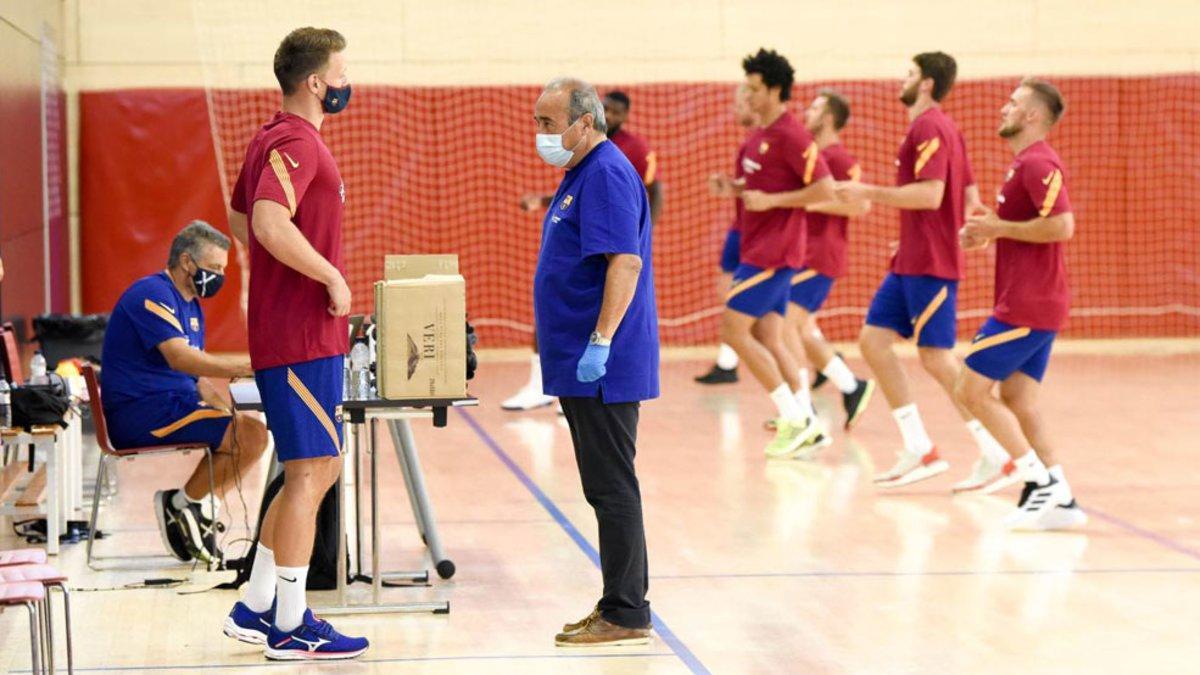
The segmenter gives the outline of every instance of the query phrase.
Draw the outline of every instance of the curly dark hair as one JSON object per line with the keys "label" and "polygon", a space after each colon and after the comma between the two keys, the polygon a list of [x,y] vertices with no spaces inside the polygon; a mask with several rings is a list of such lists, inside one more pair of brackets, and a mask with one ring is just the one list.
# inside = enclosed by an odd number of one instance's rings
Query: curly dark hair
{"label": "curly dark hair", "polygon": [[780,88],[780,101],[786,101],[790,99],[794,80],[794,70],[786,58],[775,51],[761,48],[756,54],[746,56],[743,60],[742,65],[746,75],[757,73],[768,88]]}

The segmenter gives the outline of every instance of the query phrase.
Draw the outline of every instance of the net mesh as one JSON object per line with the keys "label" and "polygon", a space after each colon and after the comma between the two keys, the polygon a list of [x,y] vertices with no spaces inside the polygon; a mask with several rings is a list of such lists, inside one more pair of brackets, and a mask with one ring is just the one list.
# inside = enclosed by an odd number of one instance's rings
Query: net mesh
{"label": "net mesh", "polygon": [[[559,172],[543,164],[533,151],[532,105],[541,89],[533,86],[434,87],[357,85],[346,113],[327,118],[322,133],[338,162],[346,187],[345,244],[355,312],[371,312],[371,284],[381,276],[384,253],[458,253],[468,289],[468,310],[487,347],[527,345],[532,335],[532,281],[539,241],[541,214],[520,211],[517,200],[525,192],[553,191]],[[1067,251],[1074,298],[1067,336],[1082,337],[1193,335],[1200,332],[1200,210],[1194,197],[1200,182],[1200,75],[1128,78],[1053,78],[1069,102],[1066,116],[1049,139],[1068,165],[1068,185],[1077,220],[1077,232]],[[729,170],[742,133],[732,120],[732,83],[679,83],[620,85],[633,99],[628,129],[645,137],[657,154],[666,203],[654,239],[661,340],[671,346],[715,343],[720,310],[717,263],[733,204],[709,196],[705,180],[711,172]],[[893,81],[828,81],[797,84],[794,105],[799,110],[819,87],[831,86],[849,96],[853,113],[842,140],[863,166],[865,181],[892,183],[895,154],[907,124]],[[835,287],[820,315],[821,329],[833,340],[854,339],[886,268],[890,242],[899,236],[896,211],[878,206],[865,217],[852,220],[848,273]],[[992,204],[1012,155],[996,134],[1000,108],[1016,82],[1017,78],[959,82],[944,106],[962,129],[985,202]],[[225,189],[232,187],[251,136],[278,108],[277,90],[208,87],[214,141]],[[960,338],[969,338],[991,309],[994,254],[968,253],[967,277],[959,289]],[[221,82],[219,67],[242,67],[202,33],[209,82]]]}

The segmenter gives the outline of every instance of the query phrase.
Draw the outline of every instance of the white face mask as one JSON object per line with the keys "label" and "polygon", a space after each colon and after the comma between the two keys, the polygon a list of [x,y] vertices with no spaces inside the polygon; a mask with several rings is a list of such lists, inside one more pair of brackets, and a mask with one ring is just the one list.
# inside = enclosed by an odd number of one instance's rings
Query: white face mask
{"label": "white face mask", "polygon": [[563,147],[563,134],[536,134],[536,149],[542,159],[553,166],[560,167],[566,166],[572,159],[574,152]]}

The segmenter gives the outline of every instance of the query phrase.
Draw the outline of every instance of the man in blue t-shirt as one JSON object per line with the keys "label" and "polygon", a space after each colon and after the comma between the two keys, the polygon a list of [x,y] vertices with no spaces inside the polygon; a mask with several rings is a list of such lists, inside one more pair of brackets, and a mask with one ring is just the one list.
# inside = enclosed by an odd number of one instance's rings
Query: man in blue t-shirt
{"label": "man in blue t-shirt", "polygon": [[[267,445],[266,427],[257,417],[230,412],[228,403],[204,377],[229,378],[252,375],[247,357],[218,356],[204,352],[204,317],[198,299],[214,296],[223,283],[230,239],[206,223],[197,220],[183,228],[172,242],[166,270],[140,279],[127,289],[115,306],[106,331],[102,353],[104,414],[111,442],[116,449],[203,443],[213,450],[213,473],[218,500],[254,468]],[[164,545],[179,560],[220,560],[215,541],[215,524],[218,514],[209,512],[209,473],[207,462],[201,457],[183,488],[157,491],[153,503]]]}
{"label": "man in blue t-shirt", "polygon": [[652,266],[650,205],[641,179],[627,158],[607,139],[603,106],[593,86],[572,78],[551,80],[535,104],[538,153],[547,163],[567,169],[543,222],[542,241],[534,283],[534,311],[545,393],[559,398],[570,428],[584,493],[598,520],[604,594],[593,612],[582,621],[566,625],[555,641],[559,646],[602,646],[643,644],[649,641],[648,567],[639,486],[634,467],[639,402],[659,396],[659,346]]}

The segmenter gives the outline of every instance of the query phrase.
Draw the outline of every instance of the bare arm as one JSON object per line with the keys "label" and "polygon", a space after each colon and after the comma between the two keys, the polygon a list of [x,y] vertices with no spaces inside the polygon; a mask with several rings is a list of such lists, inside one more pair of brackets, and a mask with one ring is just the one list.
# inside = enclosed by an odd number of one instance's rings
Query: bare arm
{"label": "bare arm", "polygon": [[171,369],[197,377],[213,377],[230,378],[248,376],[252,374],[249,357],[216,356],[190,346],[184,338],[180,337],[166,340],[157,346]]}
{"label": "bare arm", "polygon": [[200,378],[197,382],[197,389],[201,399],[211,407],[221,409],[232,410],[232,403],[228,396],[228,387],[220,387],[207,378]]}
{"label": "bare arm", "polygon": [[964,193],[967,217],[976,212],[979,207],[983,207],[978,186],[972,183],[965,188]]}
{"label": "bare arm", "polygon": [[660,182],[655,180],[646,187],[650,205],[651,217],[652,223],[658,224],[663,204],[663,190]]}
{"label": "bare arm", "polygon": [[853,201],[864,199],[876,203],[907,210],[934,210],[940,206],[944,196],[945,182],[940,180],[927,180],[896,187],[865,184],[848,181],[837,185],[838,200]]}
{"label": "bare arm", "polygon": [[254,233],[258,242],[274,257],[285,265],[308,277],[325,285],[330,295],[329,312],[335,316],[346,316],[350,309],[350,291],[339,270],[315,250],[291,220],[288,209],[281,204],[270,200],[260,199],[254,203]]}
{"label": "bare arm", "polygon": [[[833,200],[810,204],[806,210],[838,216],[853,217],[864,215],[870,211],[871,204],[869,200],[863,199],[843,202],[836,199]],[[839,183],[844,181],[840,181],[834,184],[835,193]]]}
{"label": "bare arm", "polygon": [[811,204],[832,201],[834,197],[834,181],[827,176],[799,190],[775,193],[767,193],[755,190],[746,190],[741,194],[747,211],[763,211],[778,208],[804,208]]}
{"label": "bare arm", "polygon": [[1067,212],[1047,217],[1041,217],[1022,222],[1002,220],[992,210],[985,210],[982,214],[969,218],[962,231],[963,236],[977,240],[1003,238],[1033,243],[1049,243],[1069,240],[1073,236],[1075,225],[1073,213]]}
{"label": "bare arm", "polygon": [[230,208],[227,213],[229,225],[234,238],[244,247],[248,247],[248,222],[247,215]]}
{"label": "bare arm", "polygon": [[631,254],[608,255],[608,266],[600,313],[595,329],[600,335],[611,339],[614,335],[625,315],[634,296],[643,264],[642,260],[639,256]]}

